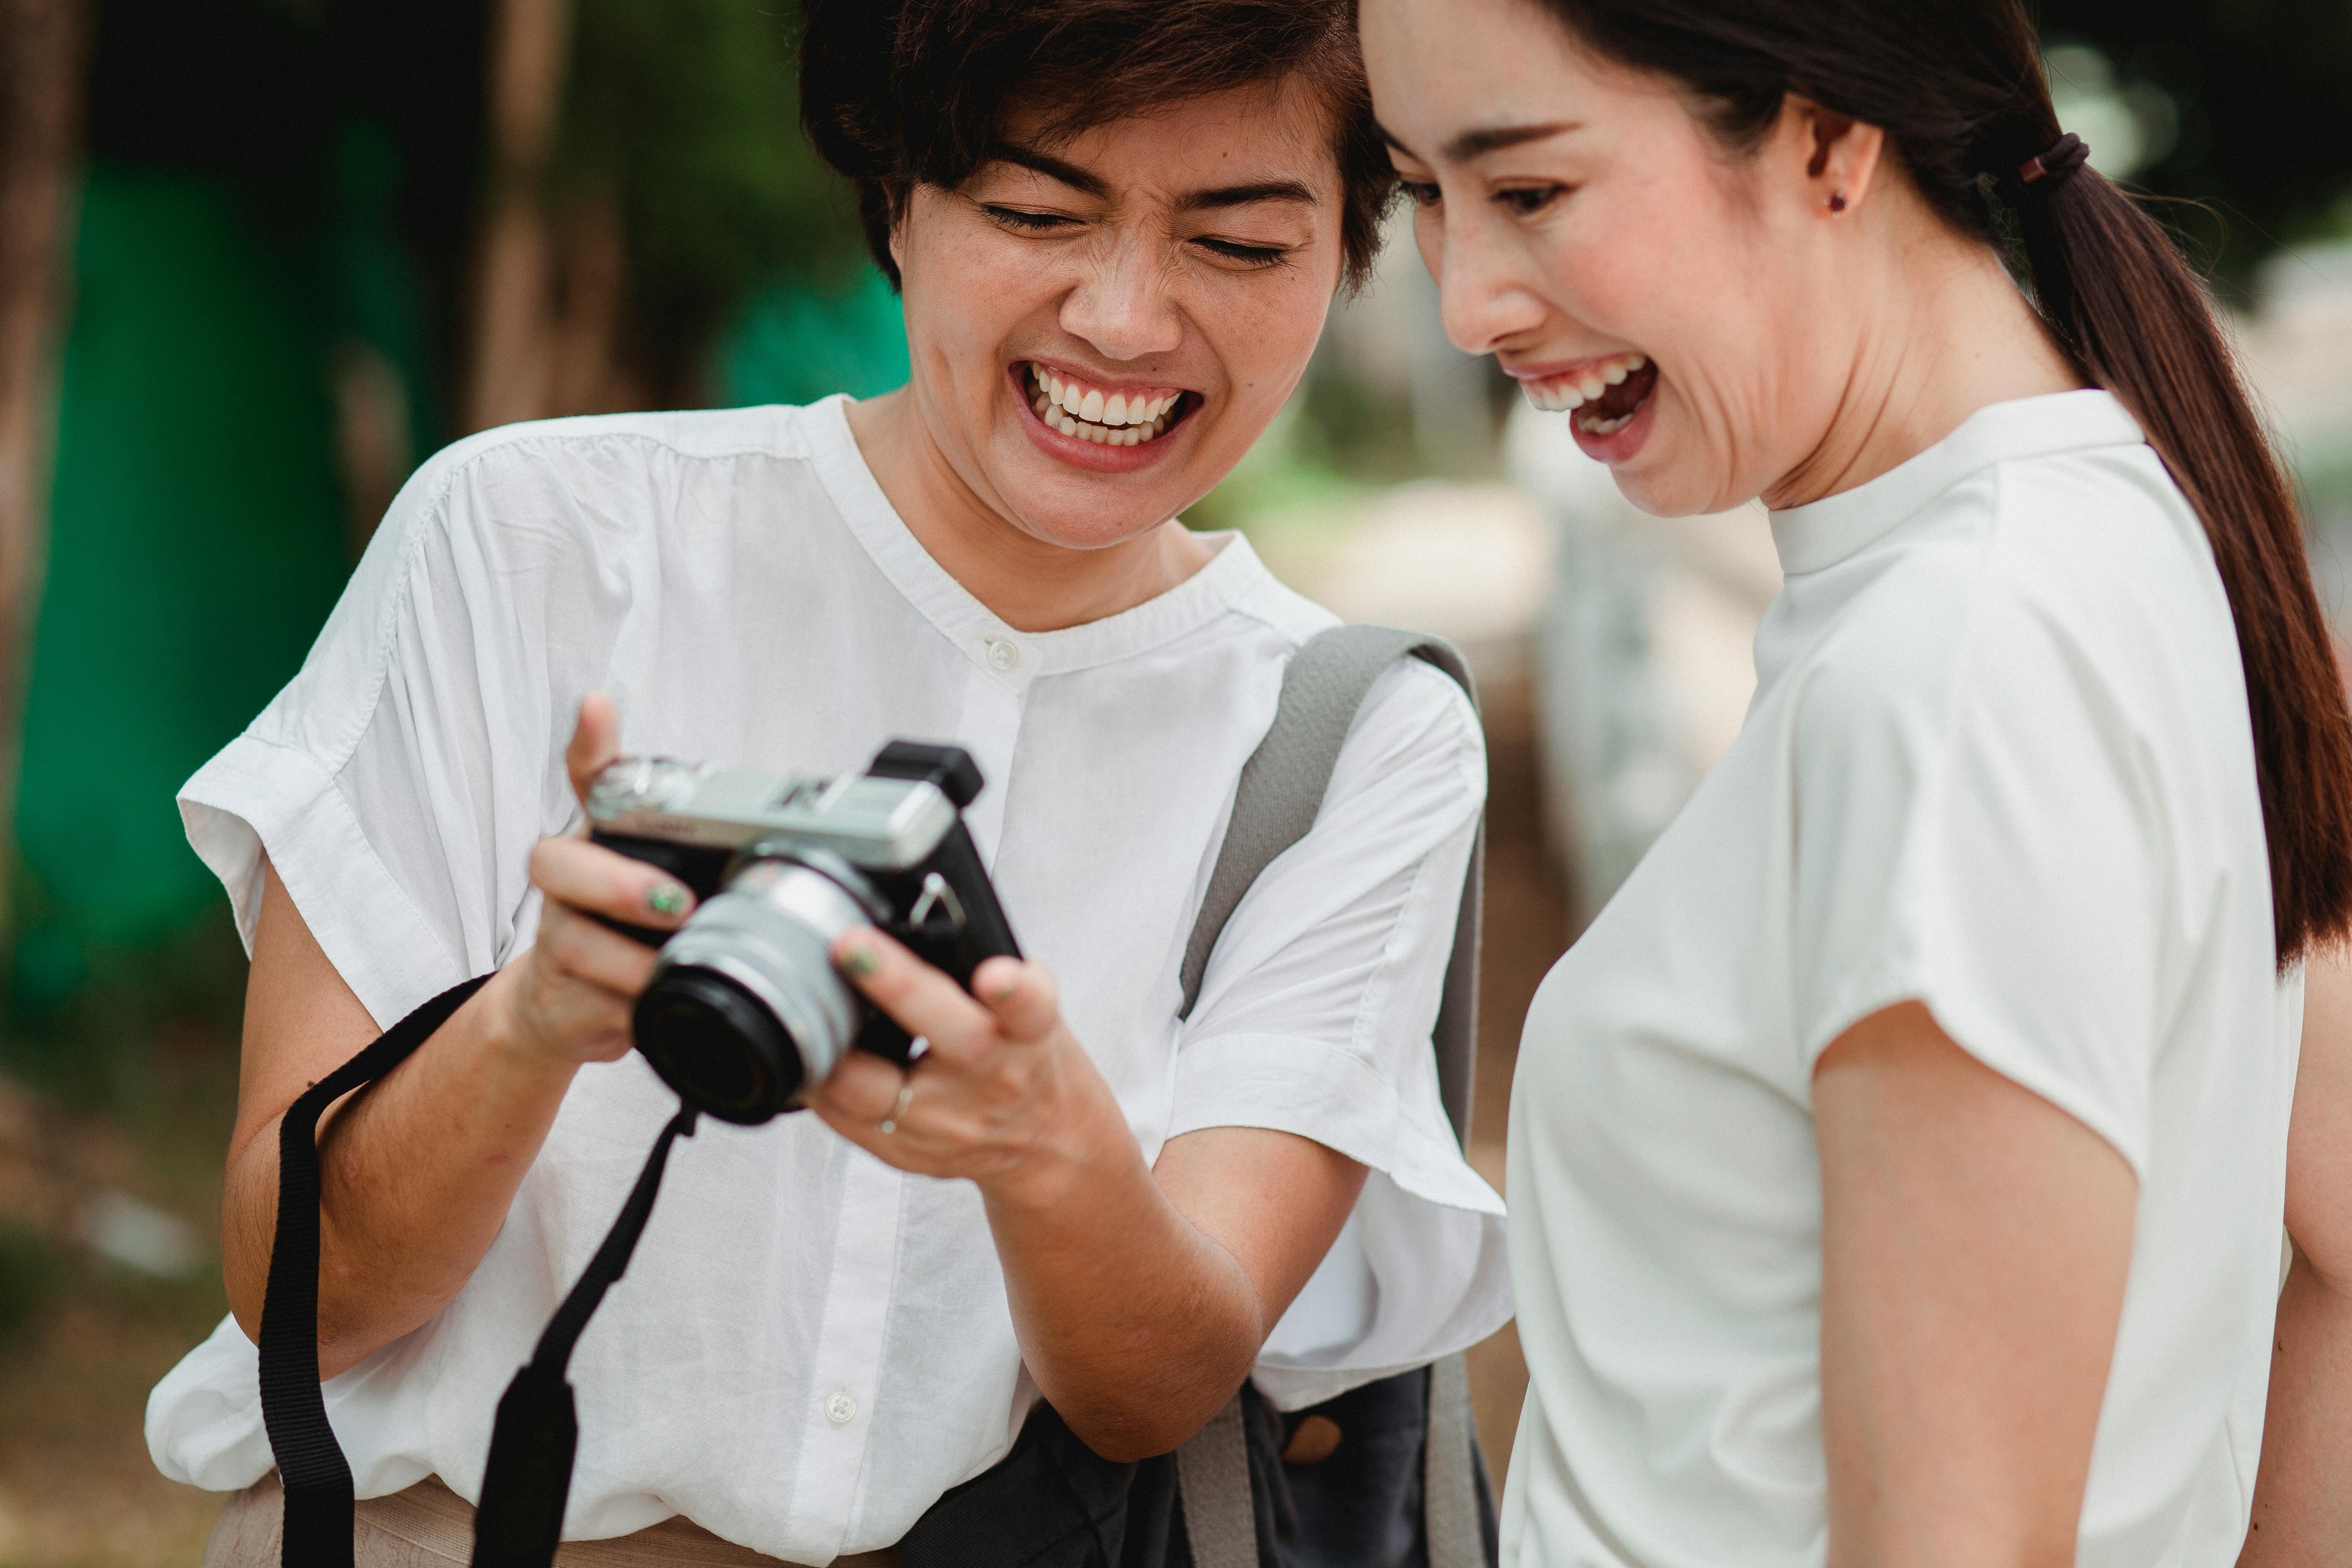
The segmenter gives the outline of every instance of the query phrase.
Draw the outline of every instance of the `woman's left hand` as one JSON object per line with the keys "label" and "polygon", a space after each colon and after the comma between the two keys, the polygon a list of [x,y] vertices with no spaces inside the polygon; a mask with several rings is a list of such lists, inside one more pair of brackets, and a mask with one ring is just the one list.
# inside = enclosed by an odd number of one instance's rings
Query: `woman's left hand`
{"label": "woman's left hand", "polygon": [[1123,1462],[1172,1450],[1223,1405],[1247,1374],[1265,1338],[1338,1235],[1366,1176],[1363,1166],[1303,1136],[1254,1127],[1206,1127],[1171,1140],[1150,1164],[1107,1081],[1061,1018],[1052,978],[1036,963],[992,958],[974,972],[974,994],[878,931],[860,929],[835,943],[834,960],[870,1000],[929,1045],[909,1071],[853,1049],[810,1097],[811,1107],[842,1135],[900,1171],[975,1181],[986,1209],[1024,1361],[1042,1392],[1081,1439],[1105,1457]]}
{"label": "woman's left hand", "polygon": [[810,1097],[810,1107],[839,1133],[898,1169],[937,1177],[962,1177],[991,1189],[1085,1163],[1084,1148],[1112,1131],[1126,1136],[1125,1118],[1089,1058],[1061,1018],[1053,978],[1038,964],[1000,956],[978,966],[972,994],[880,931],[864,928],[843,935],[833,948],[835,963],[871,1001],[929,1047],[908,1070],[868,1053],[852,1049]]}

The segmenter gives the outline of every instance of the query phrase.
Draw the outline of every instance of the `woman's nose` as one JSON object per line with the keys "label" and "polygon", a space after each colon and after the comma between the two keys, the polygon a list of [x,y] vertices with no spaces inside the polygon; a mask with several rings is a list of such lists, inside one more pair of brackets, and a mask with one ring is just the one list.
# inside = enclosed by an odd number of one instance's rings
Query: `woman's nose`
{"label": "woman's nose", "polygon": [[1513,264],[1515,254],[1484,223],[1450,223],[1431,226],[1420,235],[1423,258],[1439,287],[1442,322],[1449,341],[1472,355],[1491,353],[1514,336],[1539,327],[1549,308]]}
{"label": "woman's nose", "polygon": [[1156,258],[1143,246],[1121,244],[1093,258],[1088,271],[1066,298],[1059,317],[1063,329],[1086,341],[1108,359],[1129,360],[1172,352],[1181,343],[1183,326],[1179,310],[1163,282]]}

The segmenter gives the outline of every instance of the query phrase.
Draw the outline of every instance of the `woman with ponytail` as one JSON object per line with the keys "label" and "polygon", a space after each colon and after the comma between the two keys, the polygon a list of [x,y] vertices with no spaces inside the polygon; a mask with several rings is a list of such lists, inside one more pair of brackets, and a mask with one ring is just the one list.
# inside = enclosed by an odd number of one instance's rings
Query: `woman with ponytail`
{"label": "woman with ponytail", "polygon": [[2057,1564],[2137,1568],[2346,1561],[2352,1541],[2342,1468],[2352,1425],[2352,1015],[2336,951],[2352,917],[2352,724],[2306,569],[2294,502],[2203,296],[2164,235],[2056,121],[2020,0],[1363,0],[1361,24],[1375,100],[1457,344],[1492,354],[1646,510],[1675,516],[1765,500],[1787,583],[1757,637],[1758,689],[1739,740],[1537,996],[1526,1028],[1510,1123],[1513,1270],[1530,1388],[1506,1492],[1503,1558],[1523,1565]]}

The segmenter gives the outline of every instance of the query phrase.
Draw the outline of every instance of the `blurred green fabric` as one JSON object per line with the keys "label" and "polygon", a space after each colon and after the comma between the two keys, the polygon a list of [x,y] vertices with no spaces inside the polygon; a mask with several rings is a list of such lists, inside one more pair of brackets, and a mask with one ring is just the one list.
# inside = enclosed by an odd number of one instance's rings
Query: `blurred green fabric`
{"label": "blurred green fabric", "polygon": [[[193,174],[94,169],[81,194],[71,325],[64,349],[46,574],[33,651],[16,820],[22,865],[33,882],[12,966],[15,994],[38,1008],[79,984],[91,946],[140,947],[169,937],[215,902],[217,886],[186,845],[173,799],[178,784],[255,716],[296,670],[350,570],[327,364],[342,342],[368,342],[404,374],[421,456],[436,423],[410,289],[388,241],[388,181],[373,144],[349,137],[339,150],[344,212],[320,246],[258,232],[255,213],[218,183]],[[807,403],[838,391],[870,396],[903,384],[908,363],[898,298],[867,267],[829,289],[780,283],[751,300],[715,349],[712,380],[727,404]]]}
{"label": "blurred green fabric", "polygon": [[803,286],[778,286],[755,296],[719,346],[717,368],[721,396],[728,405],[805,404],[843,391],[861,399],[892,390],[908,381],[909,362],[899,300],[877,268],[863,265],[845,284],[820,290]]}
{"label": "blurred green fabric", "polygon": [[28,931],[17,974],[20,990],[69,989],[75,976],[59,942],[136,944],[169,935],[217,896],[212,878],[186,847],[173,796],[177,785],[257,712],[297,668],[348,573],[321,337],[304,308],[305,291],[257,238],[226,191],[199,176],[98,170],[82,191],[74,268],[73,319],[64,351],[46,571],[32,658],[17,807],[18,844],[49,929]]}

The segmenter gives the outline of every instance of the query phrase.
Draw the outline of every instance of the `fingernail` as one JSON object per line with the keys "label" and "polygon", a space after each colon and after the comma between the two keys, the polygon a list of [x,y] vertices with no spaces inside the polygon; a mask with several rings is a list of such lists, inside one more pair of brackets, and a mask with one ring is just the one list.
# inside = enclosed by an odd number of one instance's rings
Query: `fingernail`
{"label": "fingernail", "polygon": [[989,1000],[995,1003],[1003,1003],[1011,1000],[1019,989],[1018,980],[1008,980],[991,988],[988,996]]}
{"label": "fingernail", "polygon": [[855,977],[866,977],[874,973],[878,966],[878,957],[875,950],[868,945],[857,944],[845,950],[839,960],[842,968]]}
{"label": "fingernail", "polygon": [[680,885],[671,882],[657,883],[646,896],[646,906],[656,914],[667,917],[679,914],[688,907],[688,891]]}

